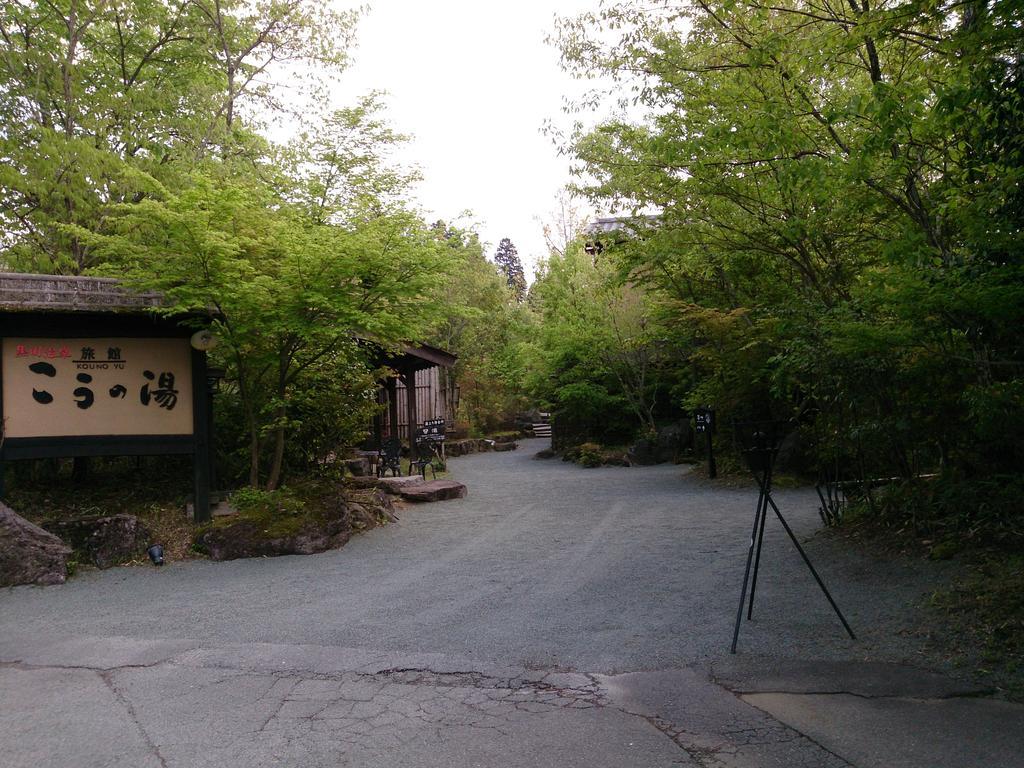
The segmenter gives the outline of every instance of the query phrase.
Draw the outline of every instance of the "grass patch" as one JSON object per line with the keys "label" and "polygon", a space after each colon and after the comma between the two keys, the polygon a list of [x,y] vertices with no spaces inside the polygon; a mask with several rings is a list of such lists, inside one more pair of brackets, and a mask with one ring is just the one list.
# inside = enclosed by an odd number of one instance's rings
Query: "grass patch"
{"label": "grass patch", "polygon": [[323,521],[332,508],[336,509],[341,500],[338,483],[305,481],[271,491],[247,487],[236,490],[229,496],[229,502],[237,511],[238,515],[219,517],[195,529],[196,538],[210,529],[229,527],[243,520],[253,522],[267,539],[285,538],[299,533],[311,524]]}
{"label": "grass patch", "polygon": [[1013,699],[1024,700],[1024,555],[1001,552],[975,552],[966,557],[962,573],[949,588],[937,591],[930,599],[930,607],[942,617],[949,630],[944,635],[943,644],[959,666],[970,666],[979,675],[993,678]]}
{"label": "grass patch", "polygon": [[[71,461],[42,461],[31,464],[25,461],[10,474],[6,503],[21,516],[37,524],[88,516],[106,516],[122,513],[137,516],[150,529],[152,541],[163,546],[168,560],[178,560],[196,556],[190,548],[195,525],[187,516],[186,505],[192,491],[191,462],[175,457],[145,457],[141,459],[127,458],[93,459],[84,478],[73,478]],[[92,567],[84,563],[74,563],[73,569]],[[133,562],[148,563],[145,557]]]}

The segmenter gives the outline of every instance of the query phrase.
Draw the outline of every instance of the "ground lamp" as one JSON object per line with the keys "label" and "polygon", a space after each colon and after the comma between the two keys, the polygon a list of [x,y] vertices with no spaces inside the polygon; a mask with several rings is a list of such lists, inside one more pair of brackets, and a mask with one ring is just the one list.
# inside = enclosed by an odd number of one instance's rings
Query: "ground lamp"
{"label": "ground lamp", "polygon": [[164,565],[164,551],[162,545],[158,544],[152,544],[147,550],[147,554],[154,565],[159,566]]}
{"label": "ground lamp", "polygon": [[831,606],[851,638],[856,639],[852,630],[771,495],[773,470],[785,424],[772,421],[734,422],[734,431],[738,446],[758,484],[759,493],[731,647],[731,652],[735,655],[748,585],[750,590],[747,618],[751,620],[764,534],[765,523],[769,506],[779,520]]}

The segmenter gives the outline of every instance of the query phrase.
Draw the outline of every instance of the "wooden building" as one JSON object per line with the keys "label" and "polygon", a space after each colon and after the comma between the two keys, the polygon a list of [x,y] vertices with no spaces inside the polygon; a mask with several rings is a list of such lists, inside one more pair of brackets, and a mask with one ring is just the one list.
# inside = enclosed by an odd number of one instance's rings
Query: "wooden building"
{"label": "wooden building", "polygon": [[406,442],[410,442],[410,425],[420,426],[426,420],[443,418],[449,428],[453,428],[458,404],[458,388],[448,373],[458,358],[449,352],[425,344],[415,346],[409,345],[394,353],[381,352],[376,363],[392,370],[395,375],[383,379],[378,396],[384,412],[374,419],[374,438],[378,446],[384,436],[396,436]]}

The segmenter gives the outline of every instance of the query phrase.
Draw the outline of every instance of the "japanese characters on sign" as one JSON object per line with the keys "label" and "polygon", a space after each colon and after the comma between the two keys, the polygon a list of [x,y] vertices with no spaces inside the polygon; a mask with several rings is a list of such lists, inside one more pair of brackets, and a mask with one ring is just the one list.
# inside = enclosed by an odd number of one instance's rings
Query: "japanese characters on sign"
{"label": "japanese characters on sign", "polygon": [[170,435],[191,434],[193,430],[190,347],[186,339],[148,339],[126,338],[90,339],[32,339],[4,338],[2,351],[4,434],[9,437],[83,436],[92,435]]}
{"label": "japanese characters on sign", "polygon": [[441,419],[431,419],[424,421],[423,425],[418,431],[418,440],[425,441],[441,442],[445,440],[446,430],[446,425],[445,421],[442,417]]}
{"label": "japanese characters on sign", "polygon": [[708,408],[698,408],[694,410],[695,425],[695,429],[697,433],[701,434],[714,431],[715,427],[715,414],[714,409]]}

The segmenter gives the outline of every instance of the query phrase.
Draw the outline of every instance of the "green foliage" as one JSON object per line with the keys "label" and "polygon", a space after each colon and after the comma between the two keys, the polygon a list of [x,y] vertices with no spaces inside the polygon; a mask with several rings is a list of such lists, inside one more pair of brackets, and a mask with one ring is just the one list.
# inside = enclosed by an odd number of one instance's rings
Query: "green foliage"
{"label": "green foliage", "polygon": [[[640,122],[617,118],[573,136],[571,148],[581,180],[576,191],[602,207],[660,211],[655,221],[635,216],[629,234],[607,244],[599,259],[614,263],[621,282],[642,287],[662,332],[680,358],[672,394],[687,406],[715,403],[721,420],[774,417],[801,424],[820,460],[852,479],[902,478],[875,499],[874,513],[899,519],[914,528],[934,526],[1003,541],[1004,527],[1021,523],[1021,508],[992,490],[1022,466],[1020,431],[1024,423],[1024,267],[1021,184],[1024,156],[1019,123],[1024,116],[1019,4],[925,3],[833,6],[813,2],[767,6],[731,0],[683,8],[620,1],[559,24],[557,38],[567,68],[582,75],[611,75],[645,114]],[[916,477],[939,472],[942,482],[922,487]]]}
{"label": "green foliage", "polygon": [[[248,166],[264,157],[267,144],[255,135],[256,115],[273,116],[293,107],[295,115],[319,116],[325,86],[343,67],[356,16],[307,1],[251,4],[240,0],[186,0],[127,2],[76,0],[66,3],[12,0],[0,12],[0,155],[5,159],[0,175],[0,220],[6,235],[0,243],[0,262],[13,269],[77,274],[101,261],[78,231],[91,230],[117,205],[137,203],[164,188],[178,188],[188,175],[209,164]],[[291,78],[287,99],[266,84],[281,67],[316,63],[309,78]]]}
{"label": "green foliage", "polygon": [[[120,277],[134,287],[161,291],[169,300],[168,312],[207,313],[221,342],[211,360],[228,372],[217,404],[227,480],[276,488],[288,471],[313,469],[362,438],[374,409],[374,380],[360,337],[386,347],[421,338],[444,316],[437,294],[455,260],[406,202],[413,176],[387,161],[392,146],[403,139],[386,124],[376,94],[340,111],[328,108],[327,87],[344,66],[356,14],[305,1],[251,4],[241,0],[117,3],[75,0],[68,6],[24,0],[5,5],[0,20],[0,151],[6,162],[0,173],[0,261],[8,268],[49,272],[92,272]],[[288,146],[276,146],[262,136],[268,122],[286,116],[297,135]],[[288,72],[286,90],[268,84]]]}
{"label": "green foliage", "polygon": [[524,370],[521,348],[529,334],[531,320],[529,307],[517,301],[506,280],[486,258],[477,234],[438,221],[432,229],[435,238],[452,260],[452,267],[439,288],[435,300],[447,310],[428,337],[435,343],[459,356],[458,362],[449,374],[460,392],[458,418],[476,435],[488,434],[511,421],[515,414],[524,404],[521,393]]}
{"label": "green foliage", "polygon": [[578,447],[576,452],[577,456],[575,460],[580,465],[585,468],[592,468],[600,466],[603,462],[602,450],[600,445],[593,443],[584,443]]}
{"label": "green foliage", "polygon": [[931,607],[942,614],[956,630],[951,636],[957,646],[947,650],[974,663],[976,671],[986,674],[997,668],[1009,674],[1009,693],[1017,700],[1024,698],[1024,558],[1020,554],[1002,555],[989,553],[975,558],[968,564],[966,576],[947,588],[937,591],[930,599]]}
{"label": "green foliage", "polygon": [[527,285],[524,270],[516,248],[509,238],[502,238],[495,253],[494,261],[500,273],[504,278],[509,289],[513,294],[517,302],[521,302],[525,299]]}
{"label": "green foliage", "polygon": [[674,366],[679,357],[678,340],[661,321],[658,305],[634,285],[621,279],[612,257],[592,258],[577,240],[561,253],[553,251],[542,265],[529,296],[540,328],[528,348],[529,372],[526,385],[536,399],[555,411],[560,434],[571,442],[587,438],[606,443],[626,442],[639,430],[654,430],[658,419],[679,413],[672,403],[673,387],[680,381],[680,371]]}

